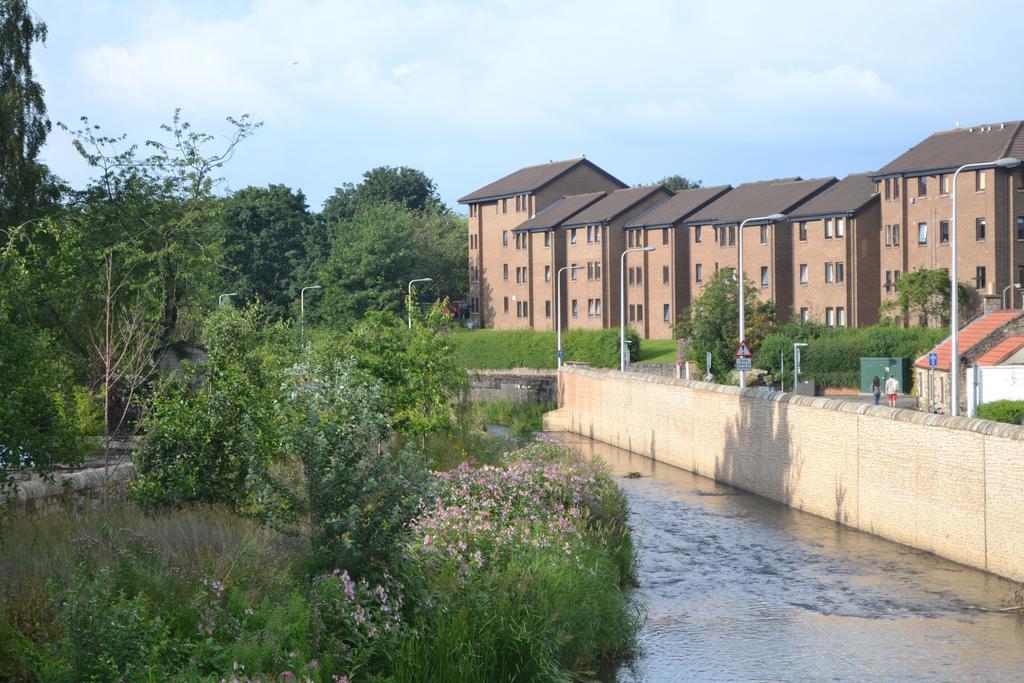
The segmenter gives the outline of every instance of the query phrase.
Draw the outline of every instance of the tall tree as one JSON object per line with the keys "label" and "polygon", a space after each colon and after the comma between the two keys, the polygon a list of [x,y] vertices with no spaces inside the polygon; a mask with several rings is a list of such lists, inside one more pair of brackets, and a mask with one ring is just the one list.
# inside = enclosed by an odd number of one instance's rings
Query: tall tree
{"label": "tall tree", "polygon": [[[895,282],[896,304],[904,321],[909,323],[915,318],[923,324],[945,324],[949,320],[951,305],[951,283],[949,275],[944,268],[920,269],[905,274]],[[958,293],[960,300],[969,306],[968,290],[960,283]],[[893,310],[890,305],[887,310]]]}
{"label": "tall tree", "polygon": [[52,202],[56,184],[50,180],[47,168],[36,160],[51,128],[46,112],[43,88],[35,81],[31,61],[32,44],[45,42],[47,31],[46,24],[33,18],[33,13],[25,0],[0,0],[0,226],[7,227],[19,224],[31,218],[39,204]]}
{"label": "tall tree", "polygon": [[347,183],[336,189],[333,195],[326,200],[321,215],[328,224],[353,217],[357,205],[367,203],[393,202],[414,210],[445,210],[436,191],[436,184],[423,171],[407,167],[395,167],[381,166],[365,172],[362,181],[358,184]]}
{"label": "tall tree", "polygon": [[702,180],[692,180],[677,174],[674,174],[661,179],[658,183],[664,185],[670,190],[675,191],[698,188],[702,186]]}
{"label": "tall tree", "polygon": [[307,283],[296,280],[305,261],[306,239],[311,219],[303,193],[282,185],[272,184],[266,187],[249,187],[236,192],[225,200],[221,228],[221,233],[224,244],[223,263],[230,271],[223,276],[227,286],[248,296],[257,295],[281,313],[298,295],[298,288]]}

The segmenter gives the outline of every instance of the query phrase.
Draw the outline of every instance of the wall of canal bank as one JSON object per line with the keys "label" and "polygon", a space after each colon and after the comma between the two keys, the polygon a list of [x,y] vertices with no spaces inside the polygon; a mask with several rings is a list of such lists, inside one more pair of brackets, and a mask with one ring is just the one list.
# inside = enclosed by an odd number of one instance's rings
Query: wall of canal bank
{"label": "wall of canal bank", "polygon": [[964,418],[955,418],[832,399],[800,396],[647,375],[564,367],[558,378],[559,409],[545,416],[545,428],[573,432],[638,453],[864,531],[1019,581],[1024,578],[1024,427]]}

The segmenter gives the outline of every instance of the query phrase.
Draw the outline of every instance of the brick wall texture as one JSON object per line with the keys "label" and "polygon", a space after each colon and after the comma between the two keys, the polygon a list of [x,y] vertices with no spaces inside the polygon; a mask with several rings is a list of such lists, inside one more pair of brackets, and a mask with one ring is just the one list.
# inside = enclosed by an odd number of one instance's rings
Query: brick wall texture
{"label": "brick wall texture", "polygon": [[653,376],[565,367],[559,374],[559,408],[544,423],[617,446],[864,531],[1021,582],[1024,576],[1024,427],[820,398],[806,397]]}

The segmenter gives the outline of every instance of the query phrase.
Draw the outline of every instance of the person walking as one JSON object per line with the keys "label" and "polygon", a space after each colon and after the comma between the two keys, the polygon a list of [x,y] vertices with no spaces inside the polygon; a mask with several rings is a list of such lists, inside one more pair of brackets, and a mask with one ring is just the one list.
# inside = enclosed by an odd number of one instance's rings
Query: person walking
{"label": "person walking", "polygon": [[881,382],[879,376],[874,376],[871,385],[871,392],[873,395],[874,405],[880,405],[881,387]]}
{"label": "person walking", "polygon": [[885,388],[890,407],[896,407],[897,395],[899,391],[899,381],[894,376],[890,375],[886,380],[885,384]]}

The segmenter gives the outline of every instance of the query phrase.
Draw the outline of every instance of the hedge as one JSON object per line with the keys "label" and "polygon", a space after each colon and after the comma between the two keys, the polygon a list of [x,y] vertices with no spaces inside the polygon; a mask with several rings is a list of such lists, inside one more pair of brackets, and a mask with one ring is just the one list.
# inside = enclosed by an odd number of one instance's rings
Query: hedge
{"label": "hedge", "polygon": [[[555,332],[525,330],[463,330],[450,333],[449,338],[455,349],[457,361],[466,369],[555,368],[557,342]],[[609,330],[567,330],[561,335],[565,361],[584,362],[596,367],[613,368],[619,366],[619,331]],[[631,352],[636,353],[640,347],[640,337],[633,329],[627,329]]]}
{"label": "hedge", "polygon": [[978,406],[977,414],[978,418],[1012,424],[1024,425],[1024,401],[1020,400],[999,400]]}

